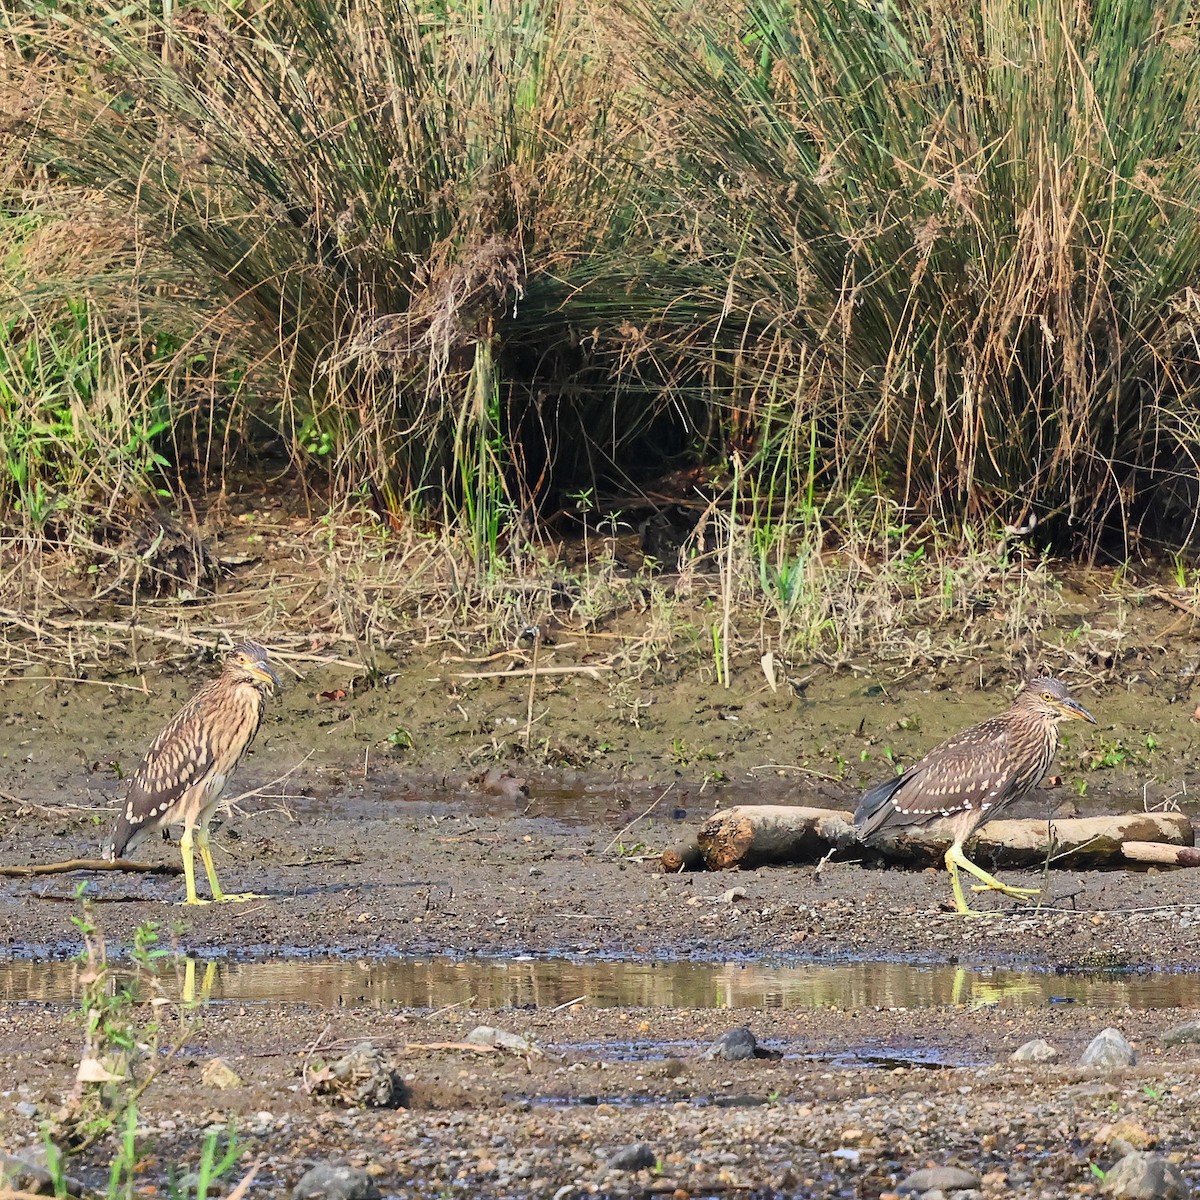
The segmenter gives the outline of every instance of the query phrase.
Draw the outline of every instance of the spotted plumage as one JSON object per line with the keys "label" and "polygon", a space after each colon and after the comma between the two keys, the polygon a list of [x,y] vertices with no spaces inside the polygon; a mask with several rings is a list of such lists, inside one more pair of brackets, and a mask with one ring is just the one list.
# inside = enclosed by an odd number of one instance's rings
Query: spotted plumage
{"label": "spotted plumage", "polygon": [[890,829],[925,825],[944,818],[950,820],[953,843],[945,855],[959,912],[969,912],[956,871],[961,866],[983,881],[985,887],[1020,895],[1037,889],[1014,889],[1002,884],[964,857],[962,846],[981,824],[999,815],[1008,806],[1030,793],[1041,782],[1059,745],[1058,723],[1064,719],[1080,719],[1095,723],[1093,716],[1072,698],[1066,685],[1056,679],[1040,677],[1031,680],[1007,711],[947,740],[906,771],[863,794],[854,816],[860,838],[865,842]]}
{"label": "spotted plumage", "polygon": [[209,849],[208,826],[229,778],[258,731],[264,715],[267,695],[280,684],[263,647],[249,640],[233,647],[225,656],[221,674],[201,688],[157,736],[133,776],[108,849],[110,859],[122,856],[148,834],[173,824],[185,826],[180,846],[183,857],[188,903],[200,903],[195,890],[192,844],[194,830],[214,900],[238,899],[222,892]]}

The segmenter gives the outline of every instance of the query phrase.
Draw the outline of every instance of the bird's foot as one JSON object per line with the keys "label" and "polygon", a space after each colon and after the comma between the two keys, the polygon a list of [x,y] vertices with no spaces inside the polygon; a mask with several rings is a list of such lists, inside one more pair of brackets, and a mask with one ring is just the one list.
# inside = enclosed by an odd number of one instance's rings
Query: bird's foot
{"label": "bird's foot", "polygon": [[215,899],[217,903],[239,903],[261,899],[269,899],[267,895],[249,892],[245,893],[231,894],[223,894]]}
{"label": "bird's foot", "polygon": [[195,896],[197,897],[189,897],[181,901],[175,902],[180,905],[198,906],[211,904],[212,901]]}
{"label": "bird's foot", "polygon": [[995,882],[971,885],[972,890],[977,892],[992,891],[998,891],[1015,898],[1025,899],[1041,895],[1041,888],[1022,887]]}

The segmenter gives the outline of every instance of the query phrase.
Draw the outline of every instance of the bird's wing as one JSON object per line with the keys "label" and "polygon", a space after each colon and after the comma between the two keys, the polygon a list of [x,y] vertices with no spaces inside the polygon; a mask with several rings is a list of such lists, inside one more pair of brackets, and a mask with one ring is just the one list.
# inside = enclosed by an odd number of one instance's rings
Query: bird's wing
{"label": "bird's wing", "polygon": [[171,721],[157,737],[132,777],[113,836],[110,852],[116,858],[136,839],[159,825],[172,806],[209,772],[215,761],[215,748],[198,713],[192,706],[188,706]]}
{"label": "bird's wing", "polygon": [[911,825],[977,808],[982,812],[992,807],[1006,795],[1010,772],[1005,766],[1009,757],[1008,729],[1003,723],[988,721],[951,738],[902,774],[871,789],[861,799],[855,815],[861,838],[866,838],[888,826]]}

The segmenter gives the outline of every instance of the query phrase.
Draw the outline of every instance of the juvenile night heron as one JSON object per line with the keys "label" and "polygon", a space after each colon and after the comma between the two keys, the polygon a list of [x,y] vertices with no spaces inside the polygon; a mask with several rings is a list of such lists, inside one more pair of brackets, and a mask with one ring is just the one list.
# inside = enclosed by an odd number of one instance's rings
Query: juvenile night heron
{"label": "juvenile night heron", "polygon": [[186,883],[186,904],[209,903],[197,897],[192,843],[194,834],[215,902],[233,902],[255,898],[251,893],[232,895],[222,891],[211,854],[208,827],[228,779],[258,732],[265,710],[267,695],[281,684],[269,661],[265,648],[247,640],[228,650],[219,676],[203,686],[157,736],[131,780],[126,801],[118,819],[108,853],[111,860],[121,856],[151,832],[181,823],[184,828],[180,844]]}
{"label": "juvenile night heron", "polygon": [[854,814],[859,836],[865,842],[885,830],[926,825],[948,818],[953,840],[945,855],[958,913],[973,913],[966,901],[958,873],[960,867],[981,881],[973,891],[996,890],[1019,898],[1038,894],[1040,889],[1005,885],[966,857],[962,845],[980,826],[1038,787],[1059,745],[1059,722],[1067,718],[1095,723],[1095,718],[1071,696],[1066,685],[1057,679],[1042,677],[1031,679],[1008,710],[948,739],[903,773],[864,793]]}

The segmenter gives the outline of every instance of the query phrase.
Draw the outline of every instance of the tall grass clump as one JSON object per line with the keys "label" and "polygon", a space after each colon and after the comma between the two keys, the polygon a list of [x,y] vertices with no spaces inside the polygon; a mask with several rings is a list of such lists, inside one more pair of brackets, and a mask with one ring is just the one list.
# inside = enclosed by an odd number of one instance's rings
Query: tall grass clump
{"label": "tall grass clump", "polygon": [[1109,534],[1152,535],[1179,545],[1193,530],[1197,503],[1200,314],[1193,285],[1200,266],[1200,59],[1192,5],[1119,0],[1072,6],[1053,0],[766,0],[698,5],[688,0],[626,3],[643,85],[654,95],[657,141],[671,146],[678,207],[660,226],[664,254],[686,294],[673,304],[646,289],[666,325],[658,349],[712,365],[724,443],[748,455],[748,471],[788,503],[809,489],[837,498],[865,485],[954,525],[1039,520],[1056,543],[1095,546]]}
{"label": "tall grass clump", "polygon": [[369,492],[377,507],[461,518],[479,548],[495,547],[503,523],[543,501],[559,478],[573,480],[613,464],[661,418],[648,387],[612,388],[595,329],[596,310],[580,307],[574,273],[581,258],[626,244],[637,227],[635,124],[617,124],[615,102],[624,85],[582,5],[521,0],[448,4],[398,0],[295,0],[249,9],[234,3],[172,9],[160,21],[115,10],[98,21],[94,8],[69,1],[54,10],[48,36],[61,60],[82,66],[41,108],[29,131],[37,154],[54,176],[103,192],[115,208],[132,211],[138,243],[174,269],[173,295],[215,326],[236,328],[245,356],[275,371],[275,388],[257,410],[284,438],[303,467],[328,466],[344,492]]}

